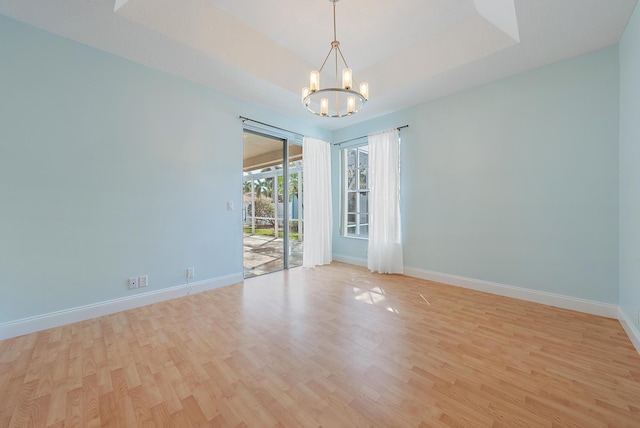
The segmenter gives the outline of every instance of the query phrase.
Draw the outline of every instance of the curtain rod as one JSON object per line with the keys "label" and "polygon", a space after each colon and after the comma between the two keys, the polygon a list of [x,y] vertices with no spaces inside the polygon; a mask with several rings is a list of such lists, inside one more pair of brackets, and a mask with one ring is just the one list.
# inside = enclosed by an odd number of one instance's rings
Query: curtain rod
{"label": "curtain rod", "polygon": [[273,128],[279,130],[296,135],[302,137],[304,137],[304,135],[299,133],[282,128],[275,126],[262,122],[249,118],[243,116],[239,116],[239,117],[243,122],[248,121],[255,123]]}
{"label": "curtain rod", "polygon": [[[353,138],[337,143],[333,143],[332,145],[337,146],[353,141],[361,139],[367,137],[367,135],[362,136]],[[401,129],[409,127],[409,125],[403,125],[395,128],[399,131],[401,130]]]}
{"label": "curtain rod", "polygon": [[[243,122],[248,121],[276,129],[296,135],[304,138],[304,135],[299,133],[282,128],[275,126],[262,122],[249,118],[242,116],[238,116]],[[347,140],[337,143],[333,143],[332,145],[336,146],[367,137],[366,135]],[[399,131],[404,128],[410,127],[408,125],[403,125],[395,128]]]}

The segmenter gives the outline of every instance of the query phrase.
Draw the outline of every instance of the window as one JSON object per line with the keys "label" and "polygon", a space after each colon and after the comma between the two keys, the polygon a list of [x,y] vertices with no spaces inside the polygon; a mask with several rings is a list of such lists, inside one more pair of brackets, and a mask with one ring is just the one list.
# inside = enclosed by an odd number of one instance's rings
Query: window
{"label": "window", "polygon": [[341,232],[342,236],[368,238],[369,222],[369,210],[368,147],[367,145],[360,146],[342,149],[341,154],[342,201],[341,208]]}

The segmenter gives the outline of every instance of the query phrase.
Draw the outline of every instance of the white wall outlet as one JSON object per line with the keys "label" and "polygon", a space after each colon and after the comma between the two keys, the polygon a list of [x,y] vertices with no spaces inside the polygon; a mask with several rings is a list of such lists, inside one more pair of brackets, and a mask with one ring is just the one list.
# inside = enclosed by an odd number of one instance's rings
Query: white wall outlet
{"label": "white wall outlet", "polygon": [[147,287],[148,285],[148,276],[146,275],[142,276],[139,276],[138,279],[138,287]]}
{"label": "white wall outlet", "polygon": [[227,204],[227,210],[229,211],[233,211],[234,207],[234,205],[232,201],[228,201]]}
{"label": "white wall outlet", "polygon": [[130,289],[134,289],[138,288],[138,278],[136,277],[130,277],[128,281],[128,288]]}
{"label": "white wall outlet", "polygon": [[194,276],[194,268],[188,268],[187,271],[187,278],[193,278]]}
{"label": "white wall outlet", "polygon": [[637,327],[640,327],[640,308],[636,308],[634,316],[634,320],[636,324]]}

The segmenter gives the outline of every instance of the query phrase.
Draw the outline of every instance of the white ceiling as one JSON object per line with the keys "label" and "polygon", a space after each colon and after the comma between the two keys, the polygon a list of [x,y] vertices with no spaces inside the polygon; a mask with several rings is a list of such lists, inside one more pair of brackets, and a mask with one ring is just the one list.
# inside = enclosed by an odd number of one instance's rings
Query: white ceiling
{"label": "white ceiling", "polygon": [[[331,0],[289,0],[267,1],[245,0],[0,0],[0,14],[134,61],[195,82],[328,129],[336,129],[538,67],[559,60],[618,43],[637,0],[404,0],[400,1],[364,0],[342,0],[337,3],[337,38],[358,82],[367,81],[370,87],[370,101],[360,113],[349,118],[333,119],[311,116],[300,104],[300,89],[308,84],[308,72],[321,66],[333,38],[332,5]],[[333,80],[335,76],[323,73],[322,81]]]}

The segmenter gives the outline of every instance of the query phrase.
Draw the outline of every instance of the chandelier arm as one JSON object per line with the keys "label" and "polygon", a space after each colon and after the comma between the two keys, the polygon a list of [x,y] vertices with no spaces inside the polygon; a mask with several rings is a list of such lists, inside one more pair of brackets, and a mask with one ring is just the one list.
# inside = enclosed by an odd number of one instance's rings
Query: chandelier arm
{"label": "chandelier arm", "polygon": [[344,63],[346,68],[350,68],[347,63],[345,58],[339,46],[336,48],[339,53],[341,58],[342,58],[343,63]]}
{"label": "chandelier arm", "polygon": [[321,67],[320,66],[319,73],[321,73],[334,48],[332,46],[324,60]]}

